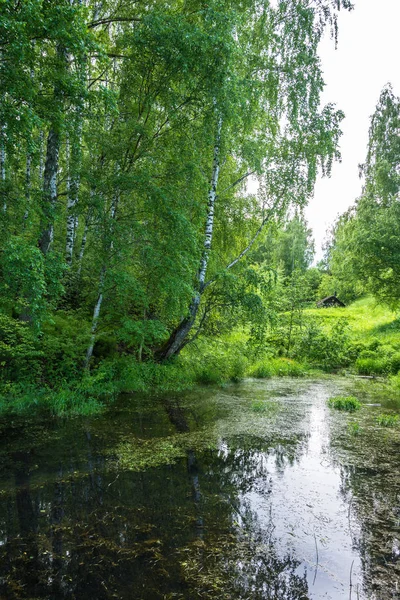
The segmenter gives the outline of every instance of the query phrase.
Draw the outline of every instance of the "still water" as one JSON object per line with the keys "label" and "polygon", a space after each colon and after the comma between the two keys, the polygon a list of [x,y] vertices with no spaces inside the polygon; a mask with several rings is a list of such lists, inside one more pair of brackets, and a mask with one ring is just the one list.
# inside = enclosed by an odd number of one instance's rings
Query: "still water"
{"label": "still water", "polygon": [[[378,427],[375,417],[384,409],[370,405],[384,402],[371,381],[360,391],[353,380],[327,379],[248,381],[221,389],[210,388],[156,398],[123,396],[110,412],[95,418],[82,418],[43,424],[19,419],[1,426],[0,461],[0,599],[126,599],[149,600],[165,599],[384,600],[400,598],[400,430]],[[355,392],[365,404],[356,417],[338,413],[326,407],[329,396]]]}

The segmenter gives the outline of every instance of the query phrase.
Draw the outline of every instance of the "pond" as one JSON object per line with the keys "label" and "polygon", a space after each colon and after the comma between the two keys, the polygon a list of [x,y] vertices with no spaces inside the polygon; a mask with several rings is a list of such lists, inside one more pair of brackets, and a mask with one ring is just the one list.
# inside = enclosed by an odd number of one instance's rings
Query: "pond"
{"label": "pond", "polygon": [[[383,409],[372,404],[384,403],[372,381],[359,390],[354,380],[345,378],[250,380],[223,388],[203,388],[186,393],[156,397],[122,396],[109,412],[95,418],[82,418],[44,423],[17,418],[1,425],[0,534],[0,599],[188,599],[382,600],[400,598],[400,519],[399,428],[377,426],[376,417]],[[327,408],[328,397],[344,393],[357,395],[365,404],[355,417]]]}

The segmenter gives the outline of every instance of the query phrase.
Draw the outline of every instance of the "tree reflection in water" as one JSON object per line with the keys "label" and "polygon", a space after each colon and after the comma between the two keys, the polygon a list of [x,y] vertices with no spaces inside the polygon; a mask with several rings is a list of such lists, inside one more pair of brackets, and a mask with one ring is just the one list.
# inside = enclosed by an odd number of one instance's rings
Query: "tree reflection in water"
{"label": "tree reflection in water", "polygon": [[[316,420],[312,439],[307,433],[309,415],[324,419],[326,397],[334,395],[326,382],[313,386],[304,382],[300,391],[293,382],[293,394],[284,410],[304,411],[302,434],[296,419],[283,415],[275,434],[233,430],[212,440],[212,445],[190,443],[192,432],[197,432],[196,441],[222,414],[219,404],[194,398],[189,408],[182,408],[176,399],[154,401],[150,410],[149,401],[93,420],[77,420],[56,424],[50,429],[32,427],[8,432],[1,441],[0,564],[0,597],[6,600],[35,599],[83,600],[87,599],[188,600],[206,599],[297,600],[344,597],[325,587],[322,591],[312,587],[301,535],[295,536],[291,552],[283,538],[276,516],[282,519],[289,509],[267,513],[272,501],[286,503],[285,492],[292,487],[291,507],[297,502],[296,489],[308,494],[308,488],[302,489],[308,463],[312,466],[317,483],[321,467],[320,456],[311,443],[329,444]],[[359,591],[360,599],[389,600],[396,598],[395,579],[399,577],[399,504],[400,490],[394,448],[390,448],[383,465],[378,461],[373,467],[335,467],[339,483],[330,493],[338,501],[351,530],[353,546],[362,559],[365,587]],[[125,439],[139,439],[156,444],[180,435],[186,444],[174,464],[160,464],[137,471],[118,467],[113,458]],[[249,391],[262,394],[260,384],[250,383],[243,390],[243,405],[248,405]],[[321,509],[325,497],[323,492],[307,515],[325,516]],[[329,562],[329,548],[319,548]],[[284,403],[288,393],[277,395]],[[337,464],[353,464],[341,458]],[[307,533],[313,551],[314,538]],[[254,502],[261,502],[261,512]]]}

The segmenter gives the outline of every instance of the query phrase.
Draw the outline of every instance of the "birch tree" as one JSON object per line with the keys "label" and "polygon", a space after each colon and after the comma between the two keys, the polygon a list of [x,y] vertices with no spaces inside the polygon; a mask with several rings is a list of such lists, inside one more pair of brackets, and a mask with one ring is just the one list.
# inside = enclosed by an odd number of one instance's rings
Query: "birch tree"
{"label": "birch tree", "polygon": [[[230,270],[245,256],[272,215],[288,207],[291,201],[300,206],[305,204],[311,193],[319,165],[328,173],[333,158],[338,157],[337,145],[342,114],[329,107],[319,113],[319,94],[323,84],[317,51],[317,47],[325,25],[331,25],[336,36],[336,19],[331,3],[306,4],[295,2],[279,2],[275,8],[269,3],[250,2],[243,7],[239,19],[237,10],[231,27],[225,27],[225,32],[234,43],[222,82],[222,88],[229,97],[224,145],[225,161],[231,155],[245,172],[263,174],[269,207],[256,233],[237,257],[225,266]],[[209,269],[211,242],[214,225],[215,201],[218,196],[214,166],[211,180],[214,200],[208,203],[204,243],[204,252],[201,256],[192,299],[184,317],[172,331],[169,338],[156,355],[163,361],[178,353],[190,340],[189,334],[195,322],[202,296],[215,279],[205,280]],[[234,191],[236,182],[227,187]],[[238,176],[237,182],[242,184],[243,178]],[[350,8],[349,3],[343,3],[344,7]]]}

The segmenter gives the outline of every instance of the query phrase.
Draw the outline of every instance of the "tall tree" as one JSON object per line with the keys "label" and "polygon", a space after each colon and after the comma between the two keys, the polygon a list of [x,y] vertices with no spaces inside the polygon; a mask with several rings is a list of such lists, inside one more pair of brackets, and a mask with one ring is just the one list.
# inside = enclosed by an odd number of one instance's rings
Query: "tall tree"
{"label": "tall tree", "polygon": [[[234,42],[226,64],[220,89],[215,101],[219,111],[213,148],[213,163],[204,240],[204,249],[201,255],[193,295],[186,315],[173,330],[170,336],[158,354],[160,359],[167,359],[176,354],[190,341],[189,334],[196,320],[202,296],[215,279],[212,275],[206,282],[206,274],[209,269],[211,242],[214,224],[215,200],[219,197],[217,189],[220,161],[229,163],[228,158],[234,157],[245,173],[227,187],[231,191],[251,173],[262,175],[266,194],[261,220],[256,231],[238,257],[227,264],[226,268],[232,268],[244,257],[271,216],[287,208],[291,202],[303,206],[311,194],[319,163],[329,171],[332,160],[337,154],[336,144],[340,132],[338,126],[343,115],[329,106],[319,114],[319,95],[323,85],[317,51],[317,47],[326,22],[335,18],[329,10],[330,4],[305,5],[301,2],[279,2],[275,8],[268,2],[249,2],[236,11],[230,26],[225,26],[225,33]],[[229,100],[224,104],[224,91]],[[219,165],[216,171],[216,156]]]}
{"label": "tall tree", "polygon": [[362,195],[351,209],[340,218],[335,231],[335,236],[330,258],[330,267],[333,274],[340,282],[353,282],[353,286],[361,284],[364,290],[373,294],[381,301],[393,307],[399,306],[400,300],[400,275],[398,267],[400,259],[400,206],[399,202],[400,182],[400,142],[398,133],[400,126],[400,98],[395,96],[390,86],[386,86],[382,92],[370,125],[367,157],[365,162],[361,167],[361,173],[364,178],[364,186]]}

